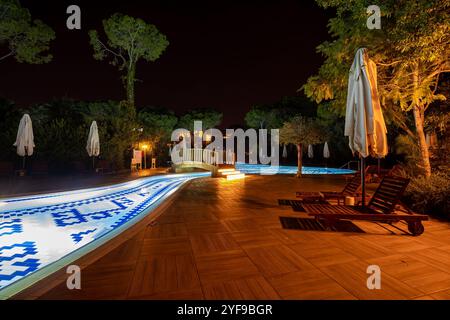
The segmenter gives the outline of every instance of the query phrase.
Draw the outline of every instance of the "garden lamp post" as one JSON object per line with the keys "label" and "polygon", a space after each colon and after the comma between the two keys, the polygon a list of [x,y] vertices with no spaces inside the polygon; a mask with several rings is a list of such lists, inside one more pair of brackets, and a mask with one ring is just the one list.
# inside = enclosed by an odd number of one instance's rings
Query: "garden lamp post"
{"label": "garden lamp post", "polygon": [[146,169],[146,150],[147,150],[149,146],[147,144],[143,144],[145,145],[142,145],[141,149],[143,150],[143,158],[144,158],[143,160],[144,164],[143,168]]}

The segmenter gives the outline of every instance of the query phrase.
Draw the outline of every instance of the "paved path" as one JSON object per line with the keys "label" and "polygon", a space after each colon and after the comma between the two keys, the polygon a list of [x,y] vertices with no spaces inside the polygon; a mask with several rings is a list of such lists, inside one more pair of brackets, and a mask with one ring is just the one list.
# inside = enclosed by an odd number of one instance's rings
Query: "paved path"
{"label": "paved path", "polygon": [[[120,246],[82,270],[82,289],[69,291],[63,283],[40,297],[47,299],[285,299],[450,299],[450,224],[433,220],[425,222],[425,233],[418,238],[407,234],[405,225],[388,226],[369,222],[355,222],[364,233],[286,230],[282,228],[279,217],[305,217],[302,213],[293,212],[291,208],[278,206],[277,198],[293,198],[296,190],[309,191],[339,189],[345,181],[335,178],[308,178],[298,179],[286,176],[251,176],[243,180],[228,182],[222,179],[201,179],[193,181],[176,198],[173,204],[160,216],[156,225],[150,225]],[[379,265],[382,272],[382,290],[368,290],[366,285],[368,265]]]}

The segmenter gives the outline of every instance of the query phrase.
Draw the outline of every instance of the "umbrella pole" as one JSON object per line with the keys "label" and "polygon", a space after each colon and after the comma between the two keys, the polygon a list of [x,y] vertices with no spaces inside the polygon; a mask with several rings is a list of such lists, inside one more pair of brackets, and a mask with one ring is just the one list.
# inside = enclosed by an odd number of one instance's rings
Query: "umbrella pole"
{"label": "umbrella pole", "polygon": [[25,168],[25,159],[26,155],[24,155],[23,157],[22,166],[23,171]]}
{"label": "umbrella pole", "polygon": [[378,161],[377,165],[378,163],[378,169],[377,167],[378,171],[377,169],[378,173],[377,171],[378,177],[379,179],[381,172],[380,157],[378,157]]}
{"label": "umbrella pole", "polygon": [[362,200],[362,204],[361,202],[363,209],[365,206],[365,194],[366,196],[365,189],[365,161],[364,157],[361,157],[361,164],[360,168],[361,172],[361,186]]}
{"label": "umbrella pole", "polygon": [[92,156],[92,162],[93,170],[95,170],[95,158],[96,157]]}

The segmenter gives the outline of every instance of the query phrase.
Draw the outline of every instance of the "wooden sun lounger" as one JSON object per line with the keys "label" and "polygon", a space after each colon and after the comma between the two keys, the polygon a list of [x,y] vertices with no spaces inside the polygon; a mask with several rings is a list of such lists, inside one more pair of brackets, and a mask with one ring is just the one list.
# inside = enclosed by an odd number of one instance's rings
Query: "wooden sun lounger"
{"label": "wooden sun lounger", "polygon": [[308,214],[318,219],[324,219],[330,221],[343,219],[350,220],[363,220],[390,223],[401,221],[405,221],[408,225],[408,229],[414,236],[418,236],[424,232],[422,221],[428,220],[428,216],[408,213],[396,213],[395,209],[410,180],[408,179],[391,176],[385,176],[365,208],[339,205],[321,204],[313,204],[307,203],[301,204]]}
{"label": "wooden sun lounger", "polygon": [[327,200],[333,199],[338,201],[339,205],[342,199],[343,204],[346,196],[352,196],[359,197],[362,195],[358,192],[361,186],[361,176],[358,172],[346,185],[342,191],[332,192],[325,191],[315,192],[296,192],[296,197],[305,200],[312,198],[321,198]]}

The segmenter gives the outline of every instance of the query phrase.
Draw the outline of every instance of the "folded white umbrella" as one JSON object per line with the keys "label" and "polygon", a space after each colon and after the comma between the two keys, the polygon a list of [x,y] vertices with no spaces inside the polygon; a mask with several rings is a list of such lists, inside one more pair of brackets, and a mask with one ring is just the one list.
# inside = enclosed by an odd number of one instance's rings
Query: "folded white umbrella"
{"label": "folded white umbrella", "polygon": [[20,121],[17,134],[16,140],[13,146],[17,147],[17,154],[24,157],[25,155],[31,156],[33,153],[35,145],[34,143],[34,139],[32,123],[30,116],[28,114],[24,114]]}
{"label": "folded white umbrella", "polygon": [[93,121],[91,124],[87,142],[86,149],[90,157],[99,156],[100,152],[100,144],[98,131],[98,127],[96,121]]}
{"label": "folded white umbrella", "polygon": [[364,170],[365,172],[364,158],[370,155],[380,158],[385,156],[388,152],[387,137],[386,135],[387,131],[382,112],[377,89],[377,77],[376,64],[368,57],[366,48],[360,48],[357,51],[349,73],[344,136],[349,136],[349,146],[353,153],[358,153],[361,159],[362,199],[364,207],[365,193],[365,183]]}
{"label": "folded white umbrella", "polygon": [[377,83],[376,64],[367,57],[366,49],[362,48],[357,50],[350,72],[348,82],[348,91],[346,107],[345,129],[344,135],[349,137],[349,146],[353,153],[358,153],[361,157],[365,158],[370,155],[377,157],[383,157],[388,153],[387,139],[386,135],[387,131],[380,104],[377,89]]}
{"label": "folded white umbrella", "polygon": [[328,144],[329,143],[325,142],[323,152],[323,157],[327,159],[330,157],[330,153],[329,149]]}
{"label": "folded white umbrella", "polygon": [[312,159],[314,156],[313,146],[310,144],[308,146],[308,157]]}
{"label": "folded white umbrella", "polygon": [[283,158],[287,158],[288,156],[288,154],[286,144],[284,144],[282,156]]}

